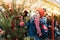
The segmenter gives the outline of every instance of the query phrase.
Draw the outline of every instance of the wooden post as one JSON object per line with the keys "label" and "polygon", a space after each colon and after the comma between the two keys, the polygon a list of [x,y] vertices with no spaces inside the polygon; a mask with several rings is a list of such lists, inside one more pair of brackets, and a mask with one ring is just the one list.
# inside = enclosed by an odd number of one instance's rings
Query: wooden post
{"label": "wooden post", "polygon": [[52,40],[54,40],[54,17],[53,12],[51,17],[52,19]]}

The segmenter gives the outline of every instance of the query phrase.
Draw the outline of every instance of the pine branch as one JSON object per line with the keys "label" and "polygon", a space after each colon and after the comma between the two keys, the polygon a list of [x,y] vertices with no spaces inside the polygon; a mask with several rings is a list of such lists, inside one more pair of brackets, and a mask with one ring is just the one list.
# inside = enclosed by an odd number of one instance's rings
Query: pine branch
{"label": "pine branch", "polygon": [[17,13],[16,2],[16,0],[12,0],[13,9],[14,11],[14,15],[17,15],[18,11]]}
{"label": "pine branch", "polygon": [[10,21],[9,20],[5,18],[4,13],[0,10],[2,16],[4,20],[3,20],[5,24],[5,25],[10,26],[6,24],[10,24]]}
{"label": "pine branch", "polygon": [[10,17],[11,15],[11,13],[6,5],[3,3],[2,5],[6,11],[9,15]]}
{"label": "pine branch", "polygon": [[22,8],[19,10],[18,15],[23,13],[21,12],[24,10],[25,0],[24,1],[22,5]]}
{"label": "pine branch", "polygon": [[6,26],[3,22],[2,22],[0,20],[0,25],[3,26],[7,27]]}

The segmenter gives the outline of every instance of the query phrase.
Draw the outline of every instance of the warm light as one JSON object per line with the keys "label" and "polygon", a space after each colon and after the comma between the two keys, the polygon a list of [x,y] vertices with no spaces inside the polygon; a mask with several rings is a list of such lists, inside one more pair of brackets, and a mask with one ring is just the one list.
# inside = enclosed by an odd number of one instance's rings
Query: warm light
{"label": "warm light", "polygon": [[22,0],[16,0],[16,4],[22,4],[23,3]]}
{"label": "warm light", "polygon": [[60,12],[57,13],[60,14]]}
{"label": "warm light", "polygon": [[35,10],[35,9],[40,7],[40,4],[38,3],[34,3],[33,6],[32,4],[30,8]]}
{"label": "warm light", "polygon": [[47,8],[47,10],[51,10],[51,8]]}
{"label": "warm light", "polygon": [[0,2],[0,5],[2,5],[2,2]]}
{"label": "warm light", "polygon": [[5,3],[12,3],[12,0],[4,0]]}
{"label": "warm light", "polygon": [[58,13],[58,11],[57,10],[53,10],[54,13]]}
{"label": "warm light", "polygon": [[19,0],[15,2],[17,3],[15,4],[20,4],[20,0]]}
{"label": "warm light", "polygon": [[27,1],[26,6],[30,6],[30,4],[32,3],[28,2]]}
{"label": "warm light", "polygon": [[1,5],[0,8],[2,11],[6,11],[5,10]]}
{"label": "warm light", "polygon": [[[50,4],[46,2],[45,2],[42,0],[24,0],[26,1],[22,0],[14,0],[15,3],[16,4],[16,8],[20,8],[24,5],[24,9],[33,10],[37,10],[35,9],[41,7],[42,8],[46,8],[47,11],[51,13],[58,13],[58,9],[60,9],[55,6],[52,6],[52,4]],[[12,2],[13,0],[5,0],[3,1],[5,5],[6,3],[9,7],[9,9],[13,8],[10,6],[12,6]],[[60,0],[55,0],[59,2],[60,2]],[[1,5],[1,1],[0,3]],[[17,2],[15,2],[15,1],[16,1]],[[24,2],[25,2],[26,3],[24,3]],[[4,12],[4,9],[3,10]]]}
{"label": "warm light", "polygon": [[60,3],[60,0],[56,0],[56,1]]}
{"label": "warm light", "polygon": [[2,11],[5,11],[5,9],[2,9]]}

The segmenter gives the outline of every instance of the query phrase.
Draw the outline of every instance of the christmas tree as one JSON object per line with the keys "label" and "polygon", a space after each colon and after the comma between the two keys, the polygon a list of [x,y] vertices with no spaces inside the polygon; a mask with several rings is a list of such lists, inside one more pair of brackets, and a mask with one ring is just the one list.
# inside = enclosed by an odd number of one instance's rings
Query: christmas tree
{"label": "christmas tree", "polygon": [[[6,4],[3,2],[2,1],[2,6],[0,6],[1,7],[0,10],[0,20],[1,18],[0,22],[0,26],[2,26],[2,28],[5,32],[5,38],[8,40],[14,40],[18,39],[19,40],[23,40],[23,39],[25,36],[27,32],[27,28],[26,25],[25,25],[28,20],[26,20],[27,15],[23,13],[24,7],[24,3],[25,3],[24,1],[21,8],[20,6],[22,5],[18,5],[18,9],[16,6],[16,2],[15,4],[16,0],[12,0],[12,4]],[[27,11],[26,13],[28,13]],[[28,18],[27,17],[27,19],[28,19]]]}

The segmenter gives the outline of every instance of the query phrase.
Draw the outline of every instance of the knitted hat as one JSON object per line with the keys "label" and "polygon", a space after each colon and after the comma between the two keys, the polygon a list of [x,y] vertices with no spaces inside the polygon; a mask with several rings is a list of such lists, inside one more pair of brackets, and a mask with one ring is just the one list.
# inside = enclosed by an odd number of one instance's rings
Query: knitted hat
{"label": "knitted hat", "polygon": [[42,8],[38,8],[37,10],[40,14],[40,16],[44,16],[45,10]]}

